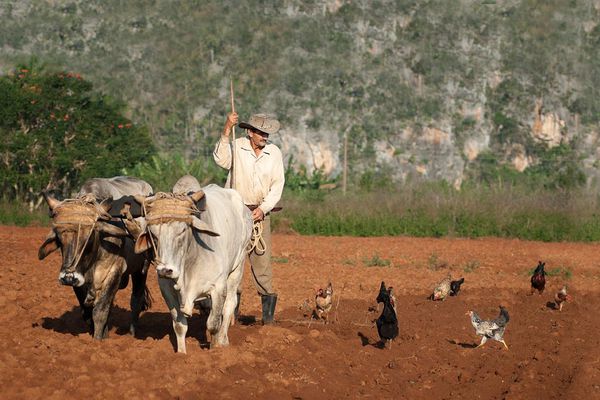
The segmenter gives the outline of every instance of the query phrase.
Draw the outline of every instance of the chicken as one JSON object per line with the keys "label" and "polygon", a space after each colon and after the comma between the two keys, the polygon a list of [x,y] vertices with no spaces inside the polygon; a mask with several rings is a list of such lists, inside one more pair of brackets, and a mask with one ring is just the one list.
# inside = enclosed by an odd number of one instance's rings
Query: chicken
{"label": "chicken", "polygon": [[508,347],[503,338],[506,326],[509,321],[509,315],[507,309],[500,305],[500,314],[495,320],[482,320],[475,311],[468,311],[466,314],[470,316],[472,325],[475,329],[477,335],[482,336],[481,343],[476,347],[480,347],[484,345],[488,339],[493,339],[502,343],[508,351]]}
{"label": "chicken", "polygon": [[567,294],[567,290],[566,286],[563,286],[562,289],[555,294],[555,301],[556,305],[559,309],[559,311],[561,311],[563,306],[563,303],[569,300],[570,300],[570,296]]}
{"label": "chicken", "polygon": [[451,281],[450,286],[450,295],[453,296],[457,296],[460,291],[461,287],[461,286],[464,282],[464,277],[458,280],[454,281]]}
{"label": "chicken", "polygon": [[381,314],[376,321],[377,330],[382,344],[389,343],[391,349],[391,342],[398,336],[399,330],[398,322],[395,307],[395,300],[392,291],[392,287],[386,288],[385,284],[382,280],[379,293],[376,299],[377,303],[383,303],[384,306]]}
{"label": "chicken", "polygon": [[451,274],[448,274],[447,277],[442,280],[434,289],[432,296],[431,295],[432,300],[443,300],[447,297],[450,292],[451,288],[451,281],[452,279]]}
{"label": "chicken", "polygon": [[545,262],[539,261],[537,266],[531,278],[531,294],[533,294],[537,289],[540,295],[543,293],[545,286],[546,281],[545,277],[546,273],[544,270]]}
{"label": "chicken", "polygon": [[315,297],[315,301],[316,305],[315,312],[316,317],[320,319],[327,320],[328,314],[332,307],[333,290],[331,282],[325,289],[318,289]]}

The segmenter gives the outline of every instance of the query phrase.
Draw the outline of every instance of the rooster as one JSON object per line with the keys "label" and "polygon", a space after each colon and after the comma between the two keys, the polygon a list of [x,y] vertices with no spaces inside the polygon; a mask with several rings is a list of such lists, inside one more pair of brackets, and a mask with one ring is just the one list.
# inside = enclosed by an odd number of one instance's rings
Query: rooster
{"label": "rooster", "polygon": [[450,286],[450,296],[457,296],[461,288],[461,286],[464,282],[464,278],[462,278],[460,279],[455,281],[451,281]]}
{"label": "rooster", "polygon": [[477,335],[482,336],[481,343],[476,347],[481,347],[486,343],[488,339],[493,339],[502,343],[508,351],[508,347],[503,338],[506,326],[509,321],[509,315],[507,310],[502,306],[500,306],[500,314],[495,320],[482,320],[475,311],[468,311],[466,314],[470,316],[472,325],[475,329]]}
{"label": "rooster", "polygon": [[451,288],[451,281],[452,279],[451,274],[448,274],[447,277],[442,280],[434,289],[431,299],[435,301],[436,300],[443,300],[447,297],[450,292]]}
{"label": "rooster", "polygon": [[567,294],[567,290],[566,286],[563,286],[562,289],[555,294],[555,301],[556,305],[559,309],[559,311],[561,311],[563,306],[563,303],[569,300],[570,300],[571,297]]}
{"label": "rooster", "polygon": [[316,307],[315,310],[315,316],[320,319],[327,320],[328,314],[332,307],[333,290],[331,282],[325,289],[318,289],[315,298]]}
{"label": "rooster", "polygon": [[531,278],[531,294],[533,294],[537,289],[540,295],[543,293],[545,286],[546,281],[545,277],[546,273],[544,270],[545,264],[544,262],[539,261],[537,266]]}
{"label": "rooster", "polygon": [[392,341],[398,336],[399,330],[397,316],[396,314],[394,298],[392,292],[392,287],[386,288],[385,284],[382,280],[379,293],[376,299],[377,303],[383,303],[384,306],[381,314],[376,321],[376,324],[379,336],[383,345],[389,343],[391,348]]}

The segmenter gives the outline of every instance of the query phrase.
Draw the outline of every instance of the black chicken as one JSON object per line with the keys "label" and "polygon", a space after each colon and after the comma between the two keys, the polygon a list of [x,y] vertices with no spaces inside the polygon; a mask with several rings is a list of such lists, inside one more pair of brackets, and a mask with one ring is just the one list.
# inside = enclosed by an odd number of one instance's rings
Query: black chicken
{"label": "black chicken", "polygon": [[544,270],[545,264],[544,262],[539,261],[537,266],[531,278],[531,294],[533,294],[535,290],[539,290],[538,291],[540,295],[543,293],[545,286],[546,281],[545,277],[546,273]]}
{"label": "black chicken", "polygon": [[450,288],[450,296],[457,296],[460,291],[461,287],[461,286],[464,282],[464,277],[460,279],[455,281],[451,281]]}
{"label": "black chicken", "polygon": [[392,287],[386,289],[385,283],[382,281],[379,293],[376,299],[378,303],[383,303],[384,307],[380,316],[376,321],[377,328],[379,336],[383,345],[389,343],[391,349],[391,342],[398,336],[399,330],[397,317],[395,309],[394,298],[392,294]]}

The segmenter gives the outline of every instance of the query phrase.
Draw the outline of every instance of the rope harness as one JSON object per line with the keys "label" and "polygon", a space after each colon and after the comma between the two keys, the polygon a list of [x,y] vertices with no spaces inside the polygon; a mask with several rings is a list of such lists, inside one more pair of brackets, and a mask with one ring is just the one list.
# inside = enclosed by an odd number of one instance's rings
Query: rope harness
{"label": "rope harness", "polygon": [[81,230],[82,227],[90,227],[89,232],[82,246],[73,262],[66,268],[69,270],[77,266],[84,252],[88,242],[93,232],[99,218],[106,219],[110,219],[110,215],[98,204],[94,195],[88,194],[75,199],[68,199],[63,201],[53,209],[52,223],[53,227],[68,225],[77,227],[76,241],[75,245],[78,249]]}
{"label": "rope harness", "polygon": [[[199,217],[200,211],[192,200],[187,195],[159,192],[153,196],[144,200],[142,207],[143,212],[147,225],[159,225],[159,237],[163,224],[175,221],[184,222],[191,227],[193,220],[193,216]],[[155,266],[161,263],[161,259],[153,235],[149,233],[150,240],[155,256],[151,263]]]}

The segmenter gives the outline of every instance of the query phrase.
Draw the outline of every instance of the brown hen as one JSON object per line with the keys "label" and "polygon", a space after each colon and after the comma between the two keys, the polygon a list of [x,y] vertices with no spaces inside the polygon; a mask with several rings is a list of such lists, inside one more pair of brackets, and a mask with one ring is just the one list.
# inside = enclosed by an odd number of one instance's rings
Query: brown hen
{"label": "brown hen", "polygon": [[450,292],[451,288],[451,283],[452,279],[451,274],[448,274],[447,277],[442,280],[434,289],[431,299],[435,301],[436,300],[443,300],[447,297]]}
{"label": "brown hen", "polygon": [[315,301],[316,305],[315,312],[316,317],[320,319],[327,320],[328,314],[332,307],[333,288],[331,283],[324,289],[318,289],[315,297]]}

